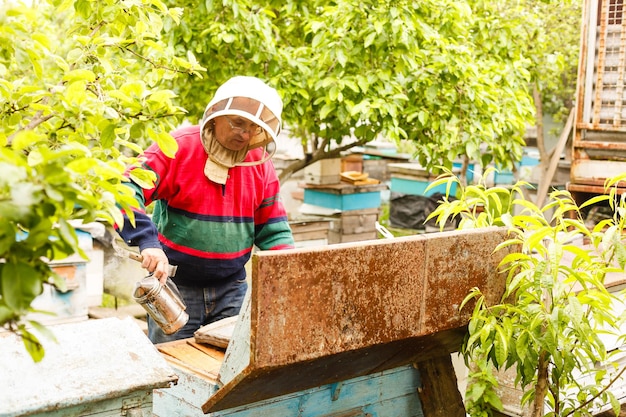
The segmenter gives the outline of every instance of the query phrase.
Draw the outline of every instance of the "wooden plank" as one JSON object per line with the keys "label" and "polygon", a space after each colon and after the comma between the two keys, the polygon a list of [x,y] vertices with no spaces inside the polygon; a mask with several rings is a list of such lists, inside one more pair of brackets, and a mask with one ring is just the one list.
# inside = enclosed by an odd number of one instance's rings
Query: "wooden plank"
{"label": "wooden plank", "polygon": [[376,230],[376,222],[378,221],[379,213],[377,209],[373,213],[353,214],[349,211],[344,211],[341,216],[341,220],[335,225],[338,227],[333,227],[332,230],[343,234],[350,234],[372,232]]}
{"label": "wooden plank", "polygon": [[431,175],[430,172],[420,165],[415,163],[396,163],[390,164],[387,167],[390,174],[399,175],[404,175],[410,177],[418,177],[423,178],[427,180]]}
{"label": "wooden plank", "polygon": [[552,158],[545,174],[542,176],[537,194],[536,206],[542,207],[558,165],[562,153],[572,130],[575,114],[574,109],[572,109],[567,120],[566,124],[552,153]]}
{"label": "wooden plank", "polygon": [[326,239],[328,235],[329,230],[335,221],[331,219],[319,221],[312,220],[310,221],[291,222],[290,225],[294,239],[296,242],[312,240]]}
{"label": "wooden plank", "polygon": [[342,218],[345,216],[357,216],[361,215],[378,214],[380,213],[380,208],[375,207],[377,208],[370,208],[355,210],[349,210],[341,212],[338,216],[338,218]]}
{"label": "wooden plank", "polygon": [[377,179],[369,178],[369,174],[357,171],[347,171],[341,173],[341,181],[345,182],[349,184],[357,186],[378,184],[381,182]]}
{"label": "wooden plank", "polygon": [[430,182],[436,178],[431,176],[414,175],[403,173],[391,173],[391,177],[401,179],[416,181]]}
{"label": "wooden plank", "polygon": [[465,417],[466,413],[461,395],[458,389],[456,376],[450,355],[443,356],[416,363],[416,367],[420,373],[422,381],[422,387],[418,391],[424,413],[424,417]]}
{"label": "wooden plank", "polygon": [[204,369],[198,368],[195,364],[191,364],[184,361],[175,357],[164,354],[163,356],[166,362],[175,367],[185,370],[185,372],[193,374],[198,377],[208,381],[210,381],[216,385],[219,377],[219,370],[215,369],[208,371]]}
{"label": "wooden plank", "polygon": [[328,221],[313,222],[293,223],[289,223],[293,233],[299,233],[315,231],[324,231],[328,230],[331,222],[330,220]]}
{"label": "wooden plank", "polygon": [[188,344],[203,352],[207,355],[221,362],[224,360],[225,352],[224,348],[216,348],[212,346],[206,344],[194,342],[193,340],[187,339]]}
{"label": "wooden plank", "polygon": [[376,240],[378,237],[376,230],[359,233],[345,234],[344,233],[331,230],[328,235],[328,243],[331,244],[347,243],[365,241],[372,240]]}
{"label": "wooden plank", "polygon": [[237,319],[238,321],[238,316],[232,316],[204,326],[199,329],[194,333],[194,337],[197,342],[204,343],[222,348],[226,348],[232,336]]}
{"label": "wooden plank", "polygon": [[294,241],[298,242],[312,240],[327,239],[329,230],[328,229],[317,231],[313,231],[301,233],[293,233]]}
{"label": "wooden plank", "polygon": [[360,186],[378,184],[380,183],[380,180],[372,178],[367,178],[369,179],[352,181],[346,181],[342,179],[343,181],[356,186]]}
{"label": "wooden plank", "polygon": [[217,359],[211,355],[207,355],[205,351],[199,349],[195,346],[188,343],[188,340],[184,339],[176,341],[164,343],[156,345],[157,349],[162,353],[178,360],[196,369],[212,374],[217,374],[222,364],[222,360]]}
{"label": "wooden plank", "polygon": [[608,178],[622,174],[626,171],[626,162],[621,161],[599,160],[586,160],[578,159],[572,161],[571,170],[571,182],[574,184],[594,184],[603,185],[604,181]]}

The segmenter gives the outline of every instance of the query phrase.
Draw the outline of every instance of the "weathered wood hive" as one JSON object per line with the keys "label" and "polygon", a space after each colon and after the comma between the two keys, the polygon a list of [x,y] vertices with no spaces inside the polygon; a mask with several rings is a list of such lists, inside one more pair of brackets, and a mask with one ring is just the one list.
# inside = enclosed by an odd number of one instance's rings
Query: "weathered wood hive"
{"label": "weathered wood hive", "polygon": [[624,16],[623,0],[585,0],[582,20],[581,41],[577,90],[575,129],[572,152],[571,179],[568,189],[574,194],[602,194],[605,179],[626,172],[626,91],[625,87],[626,61],[626,20]]}

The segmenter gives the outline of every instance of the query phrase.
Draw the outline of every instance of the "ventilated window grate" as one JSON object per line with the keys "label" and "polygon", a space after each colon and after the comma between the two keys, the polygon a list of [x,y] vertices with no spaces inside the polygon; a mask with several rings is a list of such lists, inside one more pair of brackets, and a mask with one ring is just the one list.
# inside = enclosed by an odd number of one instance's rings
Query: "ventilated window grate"
{"label": "ventilated window grate", "polygon": [[587,63],[594,65],[593,102],[592,124],[596,127],[606,127],[611,129],[626,130],[626,109],[623,105],[626,101],[624,83],[624,77],[626,62],[626,22],[622,19],[623,13],[623,0],[599,1],[598,8],[598,24],[595,39],[595,63]]}

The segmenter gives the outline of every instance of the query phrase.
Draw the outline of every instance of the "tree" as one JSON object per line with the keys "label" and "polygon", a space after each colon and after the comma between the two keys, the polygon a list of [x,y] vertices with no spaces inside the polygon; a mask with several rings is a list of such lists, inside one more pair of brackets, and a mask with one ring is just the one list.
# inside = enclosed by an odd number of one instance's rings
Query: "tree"
{"label": "tree", "polygon": [[[505,292],[500,303],[488,306],[479,288],[473,289],[460,308],[467,308],[470,301],[475,302],[462,352],[471,370],[466,397],[467,411],[473,416],[490,416],[493,409],[502,410],[502,404],[495,391],[498,384],[493,371],[514,367],[517,375],[515,381],[524,391],[520,406],[528,405],[531,417],[554,416],[588,416],[601,405],[610,404],[616,416],[621,406],[610,388],[622,375],[626,369],[618,366],[616,354],[604,344],[601,334],[623,341],[622,328],[624,315],[620,308],[623,291],[617,296],[606,289],[605,280],[609,273],[623,273],[626,263],[626,245],[622,232],[626,224],[626,195],[616,196],[617,184],[624,181],[625,175],[607,181],[607,193],[590,200],[578,207],[567,191],[553,191],[547,204],[540,208],[523,198],[522,188],[528,185],[520,182],[510,190],[501,187],[487,188],[484,183],[464,187],[459,184],[460,194],[458,199],[444,201],[432,214],[443,227],[448,219],[460,217],[459,228],[473,228],[497,225],[509,228],[511,238],[499,247],[518,248],[503,259],[500,268],[507,277]],[[608,201],[616,214],[588,229],[580,215],[581,208],[602,201]],[[582,246],[572,243],[576,239],[585,239],[589,244]],[[455,177],[446,177],[438,182],[459,182]]]}
{"label": "tree", "polygon": [[300,139],[308,157],[281,172],[281,179],[319,159],[337,155],[339,151],[368,142],[382,135],[395,140],[407,139],[415,143],[419,162],[432,168],[436,165],[451,166],[454,159],[463,155],[486,164],[493,161],[505,168],[521,158],[525,125],[532,120],[533,108],[528,88],[530,80],[528,50],[514,30],[520,19],[511,22],[505,12],[509,2],[453,1],[369,1],[339,0],[332,2],[313,1],[271,2],[260,5],[238,0],[227,0],[219,4],[207,2],[194,6],[193,13],[186,14],[180,27],[171,33],[172,38],[181,39],[182,48],[193,50],[209,74],[205,82],[171,87],[179,92],[190,115],[200,115],[208,92],[235,72],[266,78],[283,93],[285,102],[284,119],[292,135]]}
{"label": "tree", "polygon": [[[450,166],[459,155],[507,167],[521,157],[523,128],[534,112],[528,88],[531,78],[527,48],[517,40],[516,23],[506,15],[505,2],[461,1],[298,1],[272,1],[259,5],[247,0],[193,2],[182,0],[167,6],[160,0],[131,0],[125,1],[51,0],[29,7],[3,2],[0,18],[0,229],[0,322],[23,335],[33,353],[41,347],[22,321],[33,299],[51,274],[46,262],[79,251],[70,221],[100,220],[121,225],[121,209],[128,211],[133,202],[122,185],[124,169],[140,163],[137,157],[148,141],[155,140],[170,156],[177,150],[169,132],[184,119],[197,121],[215,88],[233,74],[257,75],[277,87],[284,95],[286,124],[307,150],[307,159],[283,170],[282,178],[312,162],[381,136],[414,141],[421,164]],[[134,170],[134,179],[147,187],[152,180],[146,171]],[[200,77],[206,67],[207,77]]]}
{"label": "tree", "polygon": [[[74,228],[76,221],[101,221],[120,227],[122,223],[122,209],[129,210],[135,203],[122,183],[125,168],[140,163],[136,156],[146,140],[154,140],[172,156],[175,152],[175,143],[169,133],[183,109],[174,104],[175,93],[163,87],[163,82],[183,74],[199,74],[201,70],[192,55],[176,56],[173,49],[160,40],[160,32],[176,23],[182,11],[178,9],[168,9],[159,1],[69,1],[25,5],[3,2],[0,7],[0,325],[21,335],[26,347],[36,361],[45,354],[38,337],[33,331],[52,337],[45,327],[27,318],[32,300],[42,292],[42,286],[51,280],[62,289],[65,282],[50,269],[48,262],[76,253],[84,254],[79,248]],[[145,171],[139,170],[133,179],[148,186],[152,179]]]}
{"label": "tree", "polygon": [[[554,153],[562,151],[557,145],[552,149],[547,149],[543,122],[545,114],[552,115],[565,125],[563,132],[559,132],[565,140],[571,136],[571,123],[573,119],[573,109],[575,90],[577,83],[577,69],[582,11],[582,2],[564,2],[559,5],[559,12],[555,14],[553,3],[540,1],[530,1],[523,8],[519,8],[515,13],[526,17],[522,20],[531,20],[535,24],[519,26],[524,34],[531,51],[532,63],[532,89],[535,108],[535,125],[537,133],[537,144],[540,160],[537,203],[540,207],[552,181],[552,176],[548,176],[548,169]],[[568,124],[568,115],[572,120]],[[560,158],[560,154],[555,157]]]}

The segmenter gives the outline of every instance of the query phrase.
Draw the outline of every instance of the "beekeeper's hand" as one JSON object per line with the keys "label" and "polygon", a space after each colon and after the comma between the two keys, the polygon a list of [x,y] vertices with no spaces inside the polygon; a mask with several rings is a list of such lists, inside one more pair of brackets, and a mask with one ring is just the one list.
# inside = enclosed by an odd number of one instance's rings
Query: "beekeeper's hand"
{"label": "beekeeper's hand", "polygon": [[161,284],[165,284],[168,277],[169,266],[169,262],[167,257],[163,250],[159,248],[147,248],[141,251],[141,254],[143,258],[141,266],[150,272],[159,280]]}

